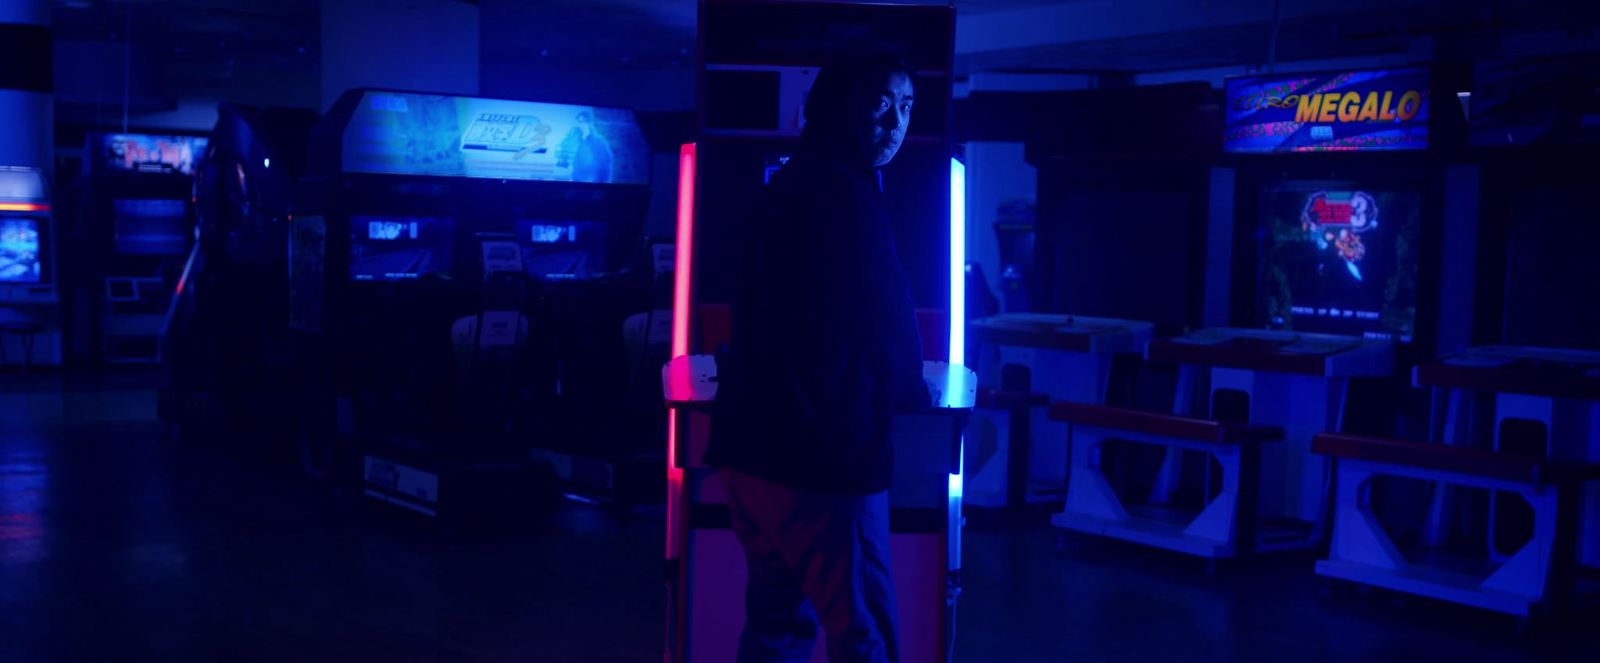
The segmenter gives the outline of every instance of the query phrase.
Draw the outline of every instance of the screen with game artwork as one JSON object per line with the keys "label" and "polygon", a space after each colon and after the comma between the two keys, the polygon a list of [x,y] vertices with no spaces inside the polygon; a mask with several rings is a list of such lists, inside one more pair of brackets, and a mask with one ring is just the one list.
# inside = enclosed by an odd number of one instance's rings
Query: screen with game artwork
{"label": "screen with game artwork", "polygon": [[346,171],[438,176],[624,184],[648,184],[651,153],[633,111],[626,109],[411,93],[366,91],[353,114],[343,138],[343,166]]}
{"label": "screen with game artwork", "polygon": [[41,248],[37,221],[33,219],[0,219],[0,283],[40,283],[42,278]]}
{"label": "screen with game artwork", "polygon": [[444,218],[352,216],[350,221],[351,239],[349,278],[353,281],[401,281],[415,279],[425,275],[447,273],[451,271],[454,239],[453,220]]}
{"label": "screen with game artwork", "polygon": [[1263,236],[1258,311],[1266,328],[1319,333],[1331,333],[1410,342],[1415,332],[1421,194],[1414,191],[1400,191],[1349,183],[1315,183],[1289,182],[1267,187],[1263,194]]}
{"label": "screen with game artwork", "polygon": [[1430,89],[1429,70],[1422,68],[1246,76],[1227,79],[1226,92],[1224,151],[1240,153],[1323,151],[1371,151],[1424,149],[1429,145]]}
{"label": "screen with game artwork", "polygon": [[523,260],[526,272],[531,278],[547,280],[584,280],[593,278],[607,271],[608,228],[606,223],[593,221],[568,221],[522,220],[517,222],[516,232],[523,247]]}
{"label": "screen with game artwork", "polygon": [[117,253],[128,255],[174,255],[188,252],[190,239],[194,236],[194,228],[188,214],[188,202],[183,200],[143,199],[115,199],[114,204],[114,224],[115,246]]}

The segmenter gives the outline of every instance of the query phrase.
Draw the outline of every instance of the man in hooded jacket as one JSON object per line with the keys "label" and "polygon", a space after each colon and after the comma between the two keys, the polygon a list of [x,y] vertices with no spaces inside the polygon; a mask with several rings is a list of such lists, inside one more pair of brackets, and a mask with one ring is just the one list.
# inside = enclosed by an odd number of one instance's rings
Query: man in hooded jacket
{"label": "man in hooded jacket", "polygon": [[821,623],[830,662],[898,662],[894,589],[890,572],[888,497],[893,457],[888,431],[894,411],[929,406],[932,397],[921,373],[921,348],[909,286],[896,255],[887,207],[874,170],[890,161],[903,141],[912,106],[914,69],[903,53],[876,43],[849,48],[819,73],[805,107],[806,124],[798,151],[759,194],[747,225],[728,352],[719,365],[720,385],[706,463],[722,471],[733,528],[745,551],[749,571],[745,626],[738,649],[740,662],[808,661]]}

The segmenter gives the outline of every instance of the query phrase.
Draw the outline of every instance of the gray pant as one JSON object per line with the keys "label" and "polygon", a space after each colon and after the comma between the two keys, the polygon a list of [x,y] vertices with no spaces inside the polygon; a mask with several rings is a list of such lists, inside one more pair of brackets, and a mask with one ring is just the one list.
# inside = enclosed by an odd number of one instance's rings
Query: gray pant
{"label": "gray pant", "polygon": [[733,530],[744,548],[749,574],[746,596],[746,624],[739,644],[738,663],[807,663],[814,648],[819,620],[826,635],[826,647],[830,663],[898,663],[896,601],[891,575],[888,493],[860,496],[795,489],[725,469],[721,473],[727,491]]}

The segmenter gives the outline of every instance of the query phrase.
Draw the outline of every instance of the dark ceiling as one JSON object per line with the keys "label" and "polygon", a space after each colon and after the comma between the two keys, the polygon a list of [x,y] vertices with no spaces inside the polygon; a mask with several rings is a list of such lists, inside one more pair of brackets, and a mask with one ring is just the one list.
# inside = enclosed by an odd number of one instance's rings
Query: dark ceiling
{"label": "dark ceiling", "polygon": [[[184,98],[207,92],[222,95],[279,94],[315,89],[321,59],[320,0],[52,0],[53,29],[58,40],[98,43],[110,55],[129,38],[158,71],[165,97]],[[499,62],[524,62],[589,71],[659,69],[692,66],[695,43],[695,0],[476,0],[482,21],[481,56]],[[1437,2],[1406,2],[1405,8],[1285,21],[1275,43],[1278,61],[1406,53],[1418,36],[1435,36],[1440,45],[1434,57],[1483,57],[1497,35],[1550,31],[1582,32],[1600,24],[1600,0],[1441,0]],[[1109,39],[1078,39],[1025,48],[963,53],[957,59],[958,73],[1013,71],[1145,72],[1263,64],[1272,48],[1271,23],[1259,22]],[[997,17],[1047,6],[1110,7],[1109,0],[958,0],[960,15]],[[1265,0],[1238,0],[1238,6],[1273,6]],[[1216,3],[1224,0],[1173,0]],[[428,0],[392,0],[398,4]]]}
{"label": "dark ceiling", "polygon": [[56,0],[52,12],[52,29],[57,39],[124,43],[131,35],[134,44],[159,51],[171,75],[200,77],[225,75],[230,70],[246,69],[314,74],[319,66],[320,0]]}
{"label": "dark ceiling", "polygon": [[[1575,31],[1585,37],[1600,25],[1600,1],[1560,0],[1453,0],[1282,22],[1276,42],[1277,62],[1407,53],[1416,37],[1432,37],[1437,45],[1431,59],[1473,62],[1498,57],[1497,37],[1518,33]],[[1082,41],[1018,49],[965,54],[959,58],[965,71],[1154,72],[1265,64],[1274,50],[1270,21],[1257,23],[1116,39]]]}
{"label": "dark ceiling", "polygon": [[[159,47],[172,78],[222,77],[245,71],[273,71],[297,74],[316,74],[320,59],[320,0],[53,0],[52,27],[58,39],[122,42],[130,33],[136,45]],[[544,58],[546,64],[564,64],[586,68],[658,68],[690,64],[695,43],[695,0],[470,0],[483,14],[484,55]],[[959,10],[966,14],[1018,10],[1072,0],[961,0]],[[909,0],[909,4],[943,4],[935,0]]]}

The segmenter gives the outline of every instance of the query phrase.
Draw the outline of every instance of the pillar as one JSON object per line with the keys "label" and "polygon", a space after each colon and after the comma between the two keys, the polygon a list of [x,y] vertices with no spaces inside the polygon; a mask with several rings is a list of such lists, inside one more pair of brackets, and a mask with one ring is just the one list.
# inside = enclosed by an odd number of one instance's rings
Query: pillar
{"label": "pillar", "polygon": [[52,45],[49,24],[49,0],[0,0],[0,57],[6,65],[0,67],[0,165],[41,168],[53,173],[53,88]]}

